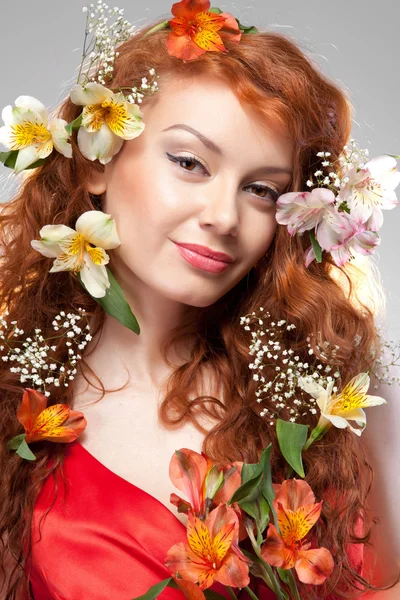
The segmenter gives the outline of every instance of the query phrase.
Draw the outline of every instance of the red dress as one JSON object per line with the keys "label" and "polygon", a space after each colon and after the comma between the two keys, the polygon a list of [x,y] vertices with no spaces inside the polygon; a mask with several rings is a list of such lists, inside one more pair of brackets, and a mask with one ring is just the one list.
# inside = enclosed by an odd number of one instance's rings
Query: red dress
{"label": "red dress", "polygon": [[[57,477],[59,487],[55,503],[51,506],[55,492],[53,475],[48,477],[38,498],[34,509],[32,551],[30,565],[31,590],[35,600],[130,600],[145,593],[149,587],[171,575],[164,565],[166,554],[172,545],[187,540],[185,527],[170,510],[153,497],[108,469],[77,441],[68,445],[63,469],[67,485],[63,484],[61,476]],[[183,600],[182,592],[167,587],[160,595],[160,600]],[[268,600],[276,597],[267,590],[262,599]],[[223,589],[219,585],[213,589],[224,595]],[[241,598],[248,596],[244,593]]]}

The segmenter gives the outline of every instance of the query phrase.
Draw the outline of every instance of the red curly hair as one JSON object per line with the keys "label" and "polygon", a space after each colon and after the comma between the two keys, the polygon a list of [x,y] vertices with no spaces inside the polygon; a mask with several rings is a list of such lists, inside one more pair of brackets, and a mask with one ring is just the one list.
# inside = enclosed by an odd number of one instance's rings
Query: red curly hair
{"label": "red curly hair", "polygon": [[[336,358],[344,383],[359,372],[370,369],[370,349],[378,344],[371,308],[353,302],[354,290],[349,268],[341,269],[348,282],[346,291],[333,274],[338,269],[328,259],[304,268],[305,236],[290,238],[285,227],[278,226],[275,237],[264,259],[230,291],[213,305],[202,310],[193,322],[173,332],[164,349],[165,355],[171,346],[188,334],[196,337],[191,359],[172,373],[160,411],[161,420],[169,427],[190,420],[198,425],[200,415],[212,413],[217,419],[215,427],[205,434],[203,450],[219,463],[241,460],[256,461],[261,449],[275,438],[275,430],[260,414],[255,385],[249,369],[249,335],[240,324],[240,317],[264,307],[275,319],[286,319],[297,327],[286,340],[305,361],[307,339],[322,339],[339,348]],[[239,44],[227,44],[228,52],[206,53],[197,60],[185,63],[169,55],[166,49],[167,30],[160,30],[146,37],[143,30],[121,45],[109,88],[140,86],[142,74],[153,67],[160,76],[160,98],[163,74],[181,77],[206,73],[226,80],[242,103],[256,107],[261,117],[282,124],[290,134],[295,148],[292,190],[303,189],[311,172],[320,167],[319,150],[330,151],[334,161],[348,140],[351,126],[351,107],[343,92],[324,77],[293,41],[279,34],[266,32],[243,36]],[[62,310],[75,311],[80,307],[99,317],[98,329],[102,328],[103,310],[84,291],[72,273],[49,273],[49,261],[31,248],[30,242],[45,224],[65,224],[72,227],[83,212],[101,208],[102,197],[88,194],[86,184],[93,169],[103,169],[102,165],[88,161],[79,151],[74,133],[72,159],[68,160],[54,151],[46,163],[25,177],[18,194],[4,207],[0,216],[0,305],[28,336],[39,326],[44,337],[51,335],[53,318]],[[371,472],[358,438],[347,431],[335,429],[310,448],[305,457],[306,478],[317,498],[324,498],[322,518],[316,527],[317,541],[329,549],[335,557],[335,569],[325,586],[318,586],[318,598],[353,596],[372,588],[349,560],[347,545],[367,543],[372,523],[365,503],[371,482]],[[16,561],[15,574],[4,590],[6,600],[15,598],[17,588],[30,577],[24,570],[31,541],[31,520],[36,497],[45,479],[62,465],[66,445],[42,442],[35,445],[36,460],[33,464],[6,450],[6,442],[21,431],[16,415],[23,389],[17,374],[10,372],[6,363],[0,361],[0,511],[1,565],[10,554]],[[223,398],[200,397],[189,402],[203,366],[209,367],[221,387]],[[72,403],[72,388],[51,388],[51,403]],[[77,117],[82,109],[66,99],[57,114],[69,122]],[[274,452],[272,458],[275,481],[281,480],[284,466],[279,453]],[[302,585],[301,598],[316,598],[316,590]],[[67,358],[65,346],[57,351],[57,359],[64,362]],[[356,525],[361,514],[363,518],[363,535],[357,534]],[[313,427],[316,417],[310,414],[304,419]]]}

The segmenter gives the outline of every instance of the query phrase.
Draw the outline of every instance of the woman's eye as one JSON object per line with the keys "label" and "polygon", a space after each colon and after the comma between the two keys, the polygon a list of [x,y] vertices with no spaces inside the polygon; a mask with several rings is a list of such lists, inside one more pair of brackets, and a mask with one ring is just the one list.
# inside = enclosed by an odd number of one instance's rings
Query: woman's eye
{"label": "woman's eye", "polygon": [[198,159],[193,156],[176,156],[169,153],[166,153],[169,159],[170,160],[180,165],[184,170],[189,171],[194,171],[196,166],[200,166],[208,175],[208,172],[204,164]]}
{"label": "woman's eye", "polygon": [[274,189],[273,188],[268,186],[262,185],[253,184],[246,187],[249,189],[252,189],[254,194],[259,197],[262,198],[267,198],[269,197],[276,202],[280,194]]}

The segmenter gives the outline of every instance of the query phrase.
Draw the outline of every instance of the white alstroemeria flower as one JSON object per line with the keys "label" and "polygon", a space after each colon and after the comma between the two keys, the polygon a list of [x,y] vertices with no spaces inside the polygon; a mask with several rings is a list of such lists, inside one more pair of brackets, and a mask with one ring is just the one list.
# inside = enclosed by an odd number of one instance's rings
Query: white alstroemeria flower
{"label": "white alstroemeria flower", "polygon": [[119,246],[120,242],[116,229],[115,221],[108,215],[100,211],[87,211],[77,219],[75,230],[65,225],[46,225],[40,231],[41,241],[35,240],[31,241],[32,247],[46,257],[55,258],[50,272],[67,271],[80,272],[81,279],[89,293],[96,298],[103,297],[110,284],[105,266],[109,261],[109,257],[105,250],[113,249]]}
{"label": "white alstroemeria flower", "polygon": [[397,170],[397,163],[395,158],[386,155],[382,155],[372,159],[365,164],[364,168],[360,169],[353,165],[343,176],[348,178],[347,182],[341,189],[338,195],[338,202],[347,202],[351,216],[359,225],[365,223],[368,230],[379,231],[383,221],[382,209],[391,210],[398,204],[395,189],[400,182],[400,174]]}
{"label": "white alstroemeria flower", "polygon": [[78,131],[77,139],[80,150],[85,157],[93,161],[97,159],[103,164],[108,163],[121,148],[124,140],[131,140],[141,134],[144,128],[142,121],[142,114],[138,106],[127,101],[122,93],[115,94],[111,90],[96,82],[90,82],[84,87],[78,84],[74,86],[70,94],[71,101],[75,104],[84,106],[82,117],[82,124]]}
{"label": "white alstroemeria flower", "polygon": [[[333,393],[334,381],[329,382],[326,389],[310,377],[299,377],[298,384],[302,389],[315,398],[319,407],[321,412],[321,416],[316,428],[320,432],[326,430],[332,425],[338,428],[344,428],[348,427],[356,434],[360,436],[366,424],[366,416],[363,408],[373,406],[384,404],[386,400],[378,396],[366,395],[370,384],[370,379],[368,373],[363,372],[353,378],[343,389],[339,394]],[[355,428],[348,422],[354,420],[360,428]]]}
{"label": "white alstroemeria flower", "polygon": [[65,129],[67,121],[57,118],[48,123],[48,115],[45,106],[38,100],[30,96],[20,96],[16,99],[14,109],[10,104],[2,110],[2,118],[5,124],[0,130],[0,142],[9,150],[19,150],[14,170],[18,173],[37,161],[50,155],[54,148],[68,158],[72,158],[72,148],[69,141],[69,136]]}

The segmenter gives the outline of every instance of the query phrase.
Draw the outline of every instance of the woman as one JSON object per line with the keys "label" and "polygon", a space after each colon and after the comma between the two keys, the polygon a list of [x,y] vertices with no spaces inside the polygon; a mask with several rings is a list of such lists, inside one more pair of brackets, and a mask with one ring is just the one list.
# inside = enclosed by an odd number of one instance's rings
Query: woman
{"label": "woman", "polygon": [[[249,338],[239,319],[262,306],[275,319],[284,319],[296,325],[296,351],[304,360],[309,352],[307,339],[318,338],[338,347],[337,359],[344,381],[371,367],[370,349],[377,344],[373,313],[345,291],[331,257],[304,267],[305,237],[290,237],[285,226],[276,223],[276,200],[283,193],[304,189],[311,172],[319,168],[321,150],[330,151],[331,160],[337,159],[348,140],[351,123],[350,107],[341,91],[323,77],[293,43],[279,34],[259,33],[225,41],[228,52],[206,52],[185,62],[170,53],[170,30],[137,33],[118,47],[110,89],[139,87],[143,74],[154,68],[159,77],[159,92],[143,99],[141,106],[145,128],[137,137],[127,140],[111,160],[94,161],[74,135],[72,160],[55,152],[26,178],[17,197],[2,212],[1,304],[27,337],[39,328],[45,340],[54,336],[55,317],[84,309],[90,316],[90,340],[73,386],[50,386],[51,404],[64,403],[85,414],[87,425],[78,442],[66,445],[42,441],[35,445],[36,462],[26,462],[6,448],[6,442],[22,431],[16,416],[21,400],[21,379],[4,360],[1,367],[1,508],[2,562],[11,574],[10,564],[18,563],[2,592],[7,600],[23,589],[28,576],[33,598],[128,598],[144,594],[149,587],[169,575],[163,561],[169,548],[184,539],[185,531],[168,499],[172,488],[168,476],[169,459],[177,447],[203,451],[219,464],[236,461],[255,462],[269,441],[276,442],[275,423],[261,416],[249,367]],[[324,499],[323,518],[315,533],[336,559],[329,585],[301,589],[302,597],[334,598],[372,589],[361,573],[360,550],[370,537],[371,519],[366,502],[371,476],[360,440],[347,430],[334,430],[309,450],[305,457],[306,479],[318,498]],[[74,273],[49,273],[51,262],[30,245],[46,224],[73,226],[84,212],[99,210],[114,217],[121,244],[110,252],[110,266],[141,326],[139,337],[105,312],[84,290]],[[83,109],[67,99],[58,115],[70,123]],[[65,364],[69,348],[60,343],[53,352],[58,362]],[[282,480],[282,463],[276,454],[273,463],[275,480]],[[182,597],[177,590],[166,590],[160,597],[173,599]],[[315,426],[318,417],[308,412],[302,422]]]}

